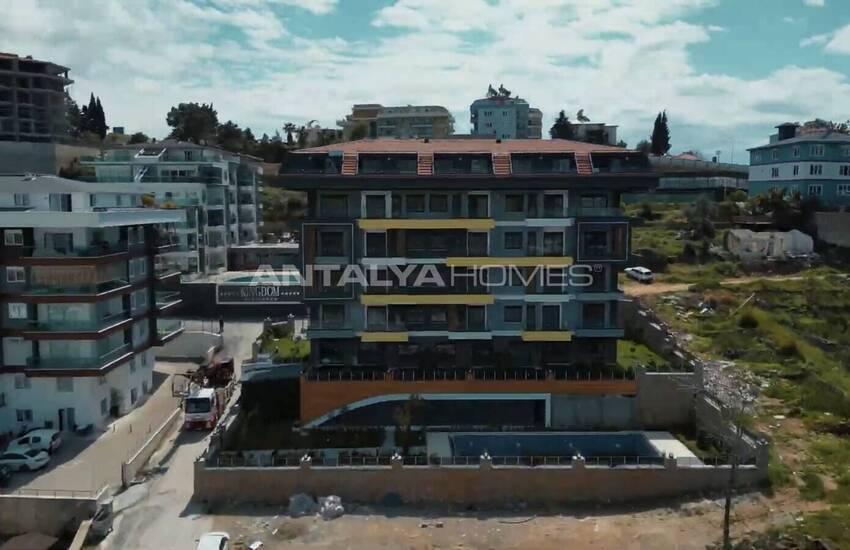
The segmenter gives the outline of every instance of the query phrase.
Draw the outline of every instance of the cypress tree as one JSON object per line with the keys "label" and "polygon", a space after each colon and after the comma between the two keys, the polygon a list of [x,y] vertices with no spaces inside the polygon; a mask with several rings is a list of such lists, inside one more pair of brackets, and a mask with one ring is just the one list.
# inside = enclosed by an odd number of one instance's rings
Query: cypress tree
{"label": "cypress tree", "polygon": [[105,138],[108,128],[105,118],[105,114],[99,97],[97,97],[96,102],[96,116],[95,120],[96,132],[103,140]]}

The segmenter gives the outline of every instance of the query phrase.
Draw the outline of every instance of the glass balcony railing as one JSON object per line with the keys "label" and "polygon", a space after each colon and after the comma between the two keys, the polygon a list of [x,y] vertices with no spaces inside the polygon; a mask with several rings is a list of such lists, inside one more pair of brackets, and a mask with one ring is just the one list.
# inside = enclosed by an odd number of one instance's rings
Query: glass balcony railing
{"label": "glass balcony railing", "polygon": [[128,309],[117,313],[107,315],[99,319],[81,320],[68,319],[26,320],[15,327],[26,331],[49,332],[84,332],[99,331],[115,325],[130,318],[130,313]]}
{"label": "glass balcony railing", "polygon": [[100,257],[129,251],[127,240],[118,242],[112,243],[107,242],[92,244],[85,247],[75,248],[70,246],[66,247],[25,247],[23,251],[25,256],[35,258],[89,258]]}
{"label": "glass balcony railing", "polygon": [[157,333],[160,338],[166,337],[184,328],[184,324],[181,320],[169,319],[157,319],[156,326],[157,324]]}
{"label": "glass balcony railing", "polygon": [[116,279],[90,285],[70,285],[48,284],[31,284],[26,286],[24,290],[24,294],[35,295],[96,295],[130,286],[129,281],[122,279]]}
{"label": "glass balcony railing", "polygon": [[170,305],[178,302],[182,299],[181,292],[174,292],[156,291],[155,294],[155,302],[158,307],[162,307]]}
{"label": "glass balcony railing", "polygon": [[125,343],[115,348],[109,350],[98,356],[78,357],[61,356],[44,358],[42,357],[33,357],[27,360],[27,367],[35,369],[99,369],[124,356],[132,353],[132,347],[130,343]]}
{"label": "glass balcony railing", "polygon": [[585,216],[590,217],[622,217],[623,215],[621,208],[611,207],[580,207],[577,211],[577,216],[581,217]]}
{"label": "glass balcony railing", "polygon": [[155,276],[158,278],[164,278],[166,277],[180,274],[182,272],[178,266],[170,265],[163,265],[155,267]]}

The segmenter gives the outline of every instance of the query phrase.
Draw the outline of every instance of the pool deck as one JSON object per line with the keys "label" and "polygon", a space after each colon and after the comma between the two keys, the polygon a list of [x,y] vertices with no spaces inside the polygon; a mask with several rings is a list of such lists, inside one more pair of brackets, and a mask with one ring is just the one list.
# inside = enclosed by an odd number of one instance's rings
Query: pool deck
{"label": "pool deck", "polygon": [[[532,432],[536,433],[561,434],[626,434],[641,433],[645,435],[649,443],[663,456],[671,454],[677,459],[677,463],[681,465],[693,465],[699,463],[699,459],[682,443],[669,432],[659,431],[632,431],[610,432],[594,432],[580,431],[572,432],[567,431],[563,432]],[[448,457],[452,456],[452,450],[449,436],[451,432],[428,432],[426,436],[427,454]],[[509,435],[511,432],[491,432]],[[458,432],[462,433],[479,433],[477,432]]]}

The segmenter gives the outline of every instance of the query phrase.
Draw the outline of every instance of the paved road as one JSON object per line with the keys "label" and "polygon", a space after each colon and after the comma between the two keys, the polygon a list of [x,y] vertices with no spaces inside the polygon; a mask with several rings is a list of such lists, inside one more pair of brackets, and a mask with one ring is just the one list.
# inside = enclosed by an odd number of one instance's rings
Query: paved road
{"label": "paved road", "polygon": [[[213,528],[213,517],[202,515],[205,511],[200,505],[192,503],[194,463],[207,446],[208,432],[187,432],[176,430],[151,459],[151,464],[161,464],[167,468],[164,474],[156,476],[116,497],[115,505],[117,512],[113,532],[101,543],[101,548],[119,550],[181,550],[195,548],[196,541],[201,534]],[[224,348],[221,353],[235,358],[237,373],[240,372],[242,361],[250,356],[252,342],[261,332],[263,323],[226,323],[224,333]]]}
{"label": "paved road", "polygon": [[142,406],[136,408],[126,415],[113,421],[104,432],[96,432],[88,436],[80,436],[70,433],[63,433],[63,444],[53,456],[47,467],[39,472],[14,474],[10,489],[49,491],[97,491],[105,485],[116,487],[121,485],[121,463],[133,454],[174,409],[178,402],[171,394],[171,375],[192,368],[191,364],[157,362],[154,371],[155,391]]}

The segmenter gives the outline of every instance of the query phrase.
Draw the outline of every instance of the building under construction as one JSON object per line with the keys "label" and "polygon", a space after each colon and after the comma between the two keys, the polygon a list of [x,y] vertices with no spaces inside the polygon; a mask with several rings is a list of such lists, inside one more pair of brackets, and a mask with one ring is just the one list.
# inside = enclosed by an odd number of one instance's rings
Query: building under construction
{"label": "building under construction", "polygon": [[51,62],[35,60],[30,56],[24,57],[0,52],[0,141],[43,142],[52,142],[64,140],[68,135],[68,124],[66,116],[65,88],[74,81],[68,78],[69,69]]}

